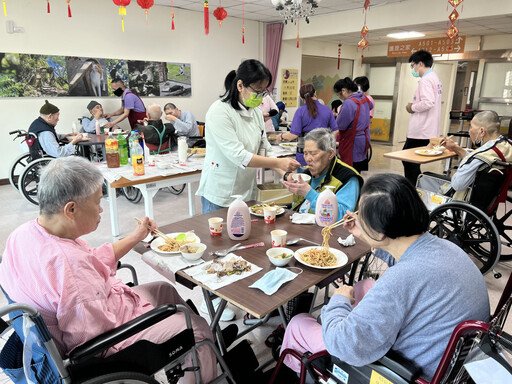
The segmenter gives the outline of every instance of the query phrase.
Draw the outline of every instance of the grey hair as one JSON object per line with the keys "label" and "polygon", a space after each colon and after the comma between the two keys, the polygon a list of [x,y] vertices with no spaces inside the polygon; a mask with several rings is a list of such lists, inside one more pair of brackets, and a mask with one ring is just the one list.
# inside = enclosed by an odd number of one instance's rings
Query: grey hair
{"label": "grey hair", "polygon": [[306,141],[310,140],[315,142],[320,150],[325,151],[334,150],[336,153],[336,144],[334,136],[331,130],[324,128],[318,128],[311,131],[306,134],[304,140]]}
{"label": "grey hair", "polygon": [[499,133],[500,127],[500,119],[498,114],[494,111],[490,110],[486,110],[478,113],[474,116],[475,122],[480,126],[485,127],[489,134]]}
{"label": "grey hair", "polygon": [[147,111],[151,120],[157,120],[161,118],[163,112],[162,111],[161,107],[157,104],[152,104],[147,107]]}
{"label": "grey hair", "polygon": [[101,171],[86,159],[76,156],[53,159],[43,170],[38,187],[38,192],[40,215],[49,216],[59,213],[69,201],[80,202],[92,195],[102,186],[103,178]]}

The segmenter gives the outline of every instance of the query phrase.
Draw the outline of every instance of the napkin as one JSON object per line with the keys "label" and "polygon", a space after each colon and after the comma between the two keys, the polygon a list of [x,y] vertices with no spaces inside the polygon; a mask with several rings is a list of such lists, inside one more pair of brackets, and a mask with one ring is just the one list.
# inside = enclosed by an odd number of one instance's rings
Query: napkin
{"label": "napkin", "polygon": [[310,213],[301,213],[295,212],[290,218],[294,224],[315,224],[315,215]]}
{"label": "napkin", "polygon": [[152,251],[148,251],[143,254],[141,258],[148,265],[172,282],[175,283],[175,273],[179,270],[203,263],[205,262],[201,258],[197,260],[191,261],[184,259],[181,255],[165,256],[161,256]]}
{"label": "napkin", "polygon": [[346,247],[355,245],[355,239],[353,234],[350,234],[346,239],[342,239],[340,236],[337,240],[341,245]]}

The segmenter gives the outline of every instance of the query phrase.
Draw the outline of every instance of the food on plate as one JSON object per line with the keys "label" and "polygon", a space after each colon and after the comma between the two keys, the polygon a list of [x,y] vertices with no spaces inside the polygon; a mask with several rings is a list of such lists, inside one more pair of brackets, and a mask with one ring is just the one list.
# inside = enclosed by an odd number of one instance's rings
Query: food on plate
{"label": "food on plate", "polygon": [[233,257],[231,259],[225,262],[217,259],[213,260],[213,262],[205,266],[208,274],[217,274],[218,277],[227,276],[236,274],[239,275],[245,272],[251,271],[251,265],[247,261]]}
{"label": "food on plate", "polygon": [[323,267],[329,267],[337,265],[337,259],[334,254],[327,249],[322,247],[310,249],[300,254],[300,258],[307,264],[314,266]]}
{"label": "food on plate", "polygon": [[286,147],[296,147],[297,145],[297,143],[281,143],[281,146]]}
{"label": "food on plate", "polygon": [[201,248],[200,246],[186,245],[182,248],[181,247],[181,251],[185,253],[195,253],[199,252]]}
{"label": "food on plate", "polygon": [[251,212],[255,213],[256,214],[263,215],[263,212],[264,206],[275,206],[275,203],[273,202],[266,204],[257,204],[250,207]]}
{"label": "food on plate", "polygon": [[[171,238],[167,237],[166,243],[158,246],[158,249],[165,252],[177,252],[179,251],[181,246],[187,244],[195,242],[195,236],[180,236],[185,234],[180,234],[173,238]],[[177,240],[178,237],[181,240]]]}
{"label": "food on plate", "polygon": [[288,254],[284,252],[279,254],[278,254],[274,256],[271,256],[278,259],[285,259],[290,257],[294,254],[290,253]]}
{"label": "food on plate", "polygon": [[205,154],[206,152],[206,148],[189,148],[188,151],[189,154]]}

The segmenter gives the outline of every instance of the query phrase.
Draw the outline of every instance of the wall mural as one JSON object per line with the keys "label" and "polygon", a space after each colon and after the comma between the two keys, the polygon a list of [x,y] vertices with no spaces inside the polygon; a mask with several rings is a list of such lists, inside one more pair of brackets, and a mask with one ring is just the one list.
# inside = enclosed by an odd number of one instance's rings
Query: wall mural
{"label": "wall mural", "polygon": [[66,56],[55,56],[9,53],[0,53],[0,97],[47,97],[70,96],[113,96],[110,83],[114,79],[118,77],[124,81],[127,87],[140,96],[168,96],[187,97],[191,96],[191,73],[190,64],[182,63],[142,61]]}

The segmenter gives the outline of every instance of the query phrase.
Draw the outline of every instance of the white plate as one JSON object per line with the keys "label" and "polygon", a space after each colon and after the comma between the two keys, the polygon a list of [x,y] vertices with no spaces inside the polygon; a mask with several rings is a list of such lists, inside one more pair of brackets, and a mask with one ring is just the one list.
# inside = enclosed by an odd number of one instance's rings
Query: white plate
{"label": "white plate", "polygon": [[297,143],[280,143],[279,146],[283,148],[292,152],[296,152],[297,148]]}
{"label": "white plate", "polygon": [[439,150],[419,149],[415,151],[416,154],[424,156],[435,156],[439,155],[443,153],[443,151]]}
{"label": "white plate", "polygon": [[[262,214],[257,213],[253,212],[251,208],[254,206],[250,206],[252,207],[249,207],[250,213],[255,216],[260,217],[264,217],[264,215]],[[276,215],[280,215],[284,213],[285,211],[285,209],[281,207],[280,206],[277,210]]]}
{"label": "white plate", "polygon": [[[159,238],[155,239],[150,245],[152,250],[160,254],[164,255],[168,255],[181,254],[179,250],[179,248],[177,251],[173,252],[168,252],[158,249],[158,246],[165,244],[165,240],[159,237]],[[179,232],[175,233],[170,233],[165,235],[173,239],[180,234],[186,232]],[[195,237],[195,241],[194,239],[193,243],[200,243],[200,239],[197,235],[193,234]]]}
{"label": "white plate", "polygon": [[300,254],[307,251],[311,249],[317,249],[322,247],[316,246],[308,246],[310,247],[299,248],[294,254],[295,259],[302,264],[303,264],[312,268],[321,269],[329,269],[338,268],[344,266],[348,261],[347,255],[343,252],[337,249],[329,248],[329,251],[334,254],[337,259],[337,264],[333,266],[323,267],[311,265],[302,260]]}

